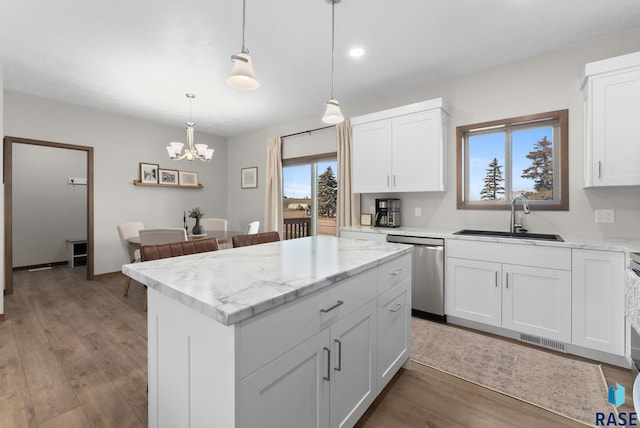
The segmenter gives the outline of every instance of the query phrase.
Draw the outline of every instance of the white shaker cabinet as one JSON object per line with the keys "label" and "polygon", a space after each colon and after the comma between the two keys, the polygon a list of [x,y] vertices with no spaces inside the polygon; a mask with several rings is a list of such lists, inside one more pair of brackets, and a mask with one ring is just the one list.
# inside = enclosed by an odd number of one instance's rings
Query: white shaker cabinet
{"label": "white shaker cabinet", "polygon": [[448,240],[447,247],[445,301],[447,315],[548,339],[557,340],[569,343],[571,339],[571,249],[567,248],[521,245],[459,240]]}
{"label": "white shaker cabinet", "polygon": [[585,78],[583,84],[585,123],[585,187],[640,185],[640,128],[637,124],[640,113],[640,52],[586,64],[585,69]]}
{"label": "white shaker cabinet", "polygon": [[501,263],[478,260],[461,259],[447,256],[446,263],[446,272],[445,277],[447,281],[445,289],[446,314],[460,318],[495,326],[500,327],[502,323],[501,270]]}
{"label": "white shaker cabinet", "polygon": [[625,258],[624,253],[618,252],[574,249],[572,254],[573,276],[572,302],[573,308],[573,344],[617,355],[624,356],[625,352],[624,282]]}
{"label": "white shaker cabinet", "polygon": [[446,191],[446,151],[447,107],[441,98],[413,104],[353,118],[351,122],[353,126],[352,189],[354,193],[402,192],[429,191]]}

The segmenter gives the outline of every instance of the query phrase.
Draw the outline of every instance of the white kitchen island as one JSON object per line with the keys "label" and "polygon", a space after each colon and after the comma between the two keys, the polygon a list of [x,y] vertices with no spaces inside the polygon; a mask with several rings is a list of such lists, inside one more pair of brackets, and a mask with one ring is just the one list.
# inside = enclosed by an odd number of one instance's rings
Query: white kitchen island
{"label": "white kitchen island", "polygon": [[149,427],[325,427],[352,426],[402,365],[408,364],[410,353],[411,246],[319,236],[134,264],[123,265],[123,273],[148,286],[148,331]]}

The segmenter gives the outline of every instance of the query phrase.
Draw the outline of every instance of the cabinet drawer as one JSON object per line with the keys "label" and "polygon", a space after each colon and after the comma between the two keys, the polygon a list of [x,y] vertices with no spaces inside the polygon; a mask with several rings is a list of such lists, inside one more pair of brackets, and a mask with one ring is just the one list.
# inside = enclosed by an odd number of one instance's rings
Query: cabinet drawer
{"label": "cabinet drawer", "polygon": [[406,280],[411,278],[412,272],[411,270],[412,266],[412,254],[407,254],[390,261],[378,267],[378,294],[381,294]]}
{"label": "cabinet drawer", "polygon": [[241,379],[345,316],[373,299],[377,296],[377,269],[372,269],[345,280],[337,285],[327,287],[309,296],[284,305],[247,320],[239,325],[239,351],[238,355]]}
{"label": "cabinet drawer", "polygon": [[545,268],[564,270],[571,270],[571,249],[562,247],[487,242],[452,239],[447,241],[446,246],[446,251],[447,257],[453,257],[465,259],[486,261],[519,265],[533,266]]}

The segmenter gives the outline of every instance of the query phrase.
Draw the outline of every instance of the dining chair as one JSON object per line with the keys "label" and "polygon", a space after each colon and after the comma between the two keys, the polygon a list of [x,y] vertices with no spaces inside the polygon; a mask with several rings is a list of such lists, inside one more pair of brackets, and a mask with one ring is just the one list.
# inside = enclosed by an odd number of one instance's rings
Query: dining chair
{"label": "dining chair", "polygon": [[[143,222],[128,222],[117,225],[117,229],[123,250],[123,251],[128,262],[131,263],[140,261],[141,256],[140,254],[140,250],[134,248],[128,243],[128,239],[137,236],[140,230],[145,228]],[[125,283],[124,292],[124,296],[127,296],[131,281],[131,277],[127,277]]]}
{"label": "dining chair", "polygon": [[252,234],[240,235],[233,236],[232,239],[233,246],[234,248],[259,244],[271,242],[275,242],[280,241],[280,234],[276,231],[269,231],[271,232],[256,233]]}
{"label": "dining chair", "polygon": [[187,241],[187,237],[186,230],[182,228],[149,228],[140,230],[139,233],[141,246],[163,244],[175,242]]}
{"label": "dining chair", "polygon": [[227,231],[227,219],[217,218],[201,218],[200,223],[203,227],[205,231],[210,230]]}
{"label": "dining chair", "polygon": [[260,222],[258,221],[253,221],[248,224],[245,230],[245,234],[254,234],[258,233]]}
{"label": "dining chair", "polygon": [[[185,241],[157,244],[143,245],[141,248],[141,261],[147,261],[200,253],[218,250],[217,240],[213,238],[190,241]],[[145,294],[145,310],[147,310],[147,297]]]}

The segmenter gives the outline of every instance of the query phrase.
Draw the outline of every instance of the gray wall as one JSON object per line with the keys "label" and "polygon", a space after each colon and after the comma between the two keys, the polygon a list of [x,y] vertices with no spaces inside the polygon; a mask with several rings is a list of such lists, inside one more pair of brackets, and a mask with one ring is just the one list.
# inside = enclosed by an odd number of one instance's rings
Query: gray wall
{"label": "gray wall", "polygon": [[[126,259],[121,247],[116,228],[117,224],[129,221],[142,221],[146,227],[181,227],[183,211],[199,205],[209,217],[227,217],[227,147],[225,138],[196,132],[195,140],[209,145],[215,149],[214,158],[211,163],[179,161],[175,162],[168,158],[165,147],[169,141],[186,141],[186,131],[182,124],[182,118],[177,117],[175,127],[146,121],[63,103],[10,91],[4,91],[4,135],[78,145],[94,146],[94,210],[95,274],[119,271]],[[158,163],[161,167],[197,172],[204,190],[133,186],[133,180],[139,176],[139,162]]]}
{"label": "gray wall", "polygon": [[[357,105],[349,105],[347,100],[340,99],[346,118],[443,96],[450,104],[447,150],[447,172],[448,191],[441,193],[401,193],[392,195],[401,198],[403,206],[402,225],[416,227],[508,229],[509,215],[507,211],[456,210],[455,130],[456,126],[560,109],[569,108],[569,152],[570,210],[566,212],[534,212],[525,218],[525,224],[531,232],[550,232],[578,236],[640,237],[640,190],[636,187],[627,188],[583,189],[584,123],[581,87],[582,74],[585,63],[637,51],[640,47],[640,30],[634,30],[525,60],[427,86]],[[319,105],[317,117],[300,120],[258,132],[229,139],[229,171],[237,170],[246,158],[246,153],[251,153],[251,163],[264,166],[266,138],[270,135],[280,135],[320,127],[322,111]],[[256,199],[241,196],[229,201],[229,216],[263,216],[261,199],[264,191],[262,186]],[[615,209],[616,224],[594,223],[594,209]],[[362,212],[368,212],[375,198],[386,195],[361,195]],[[414,207],[422,207],[422,217],[414,217]],[[234,184],[230,175],[229,180],[232,189]]]}
{"label": "gray wall", "polygon": [[87,223],[87,186],[68,184],[68,177],[79,177],[86,178],[86,152],[82,151],[22,144],[14,144],[12,169],[13,179],[13,267],[20,267],[68,260],[67,239],[86,239]]}

